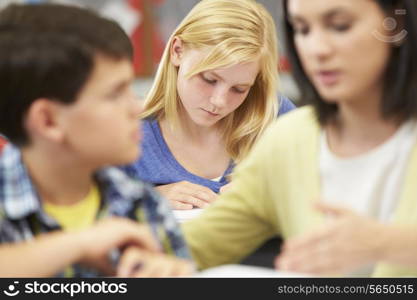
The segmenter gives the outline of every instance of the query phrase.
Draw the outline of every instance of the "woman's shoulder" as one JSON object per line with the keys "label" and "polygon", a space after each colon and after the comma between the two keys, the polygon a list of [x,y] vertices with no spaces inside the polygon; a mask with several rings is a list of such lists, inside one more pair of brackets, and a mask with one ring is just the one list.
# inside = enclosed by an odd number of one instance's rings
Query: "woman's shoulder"
{"label": "woman's shoulder", "polygon": [[294,128],[307,126],[311,126],[315,127],[318,126],[317,116],[313,107],[308,105],[296,109],[282,116],[276,120],[273,124],[273,126],[280,127],[290,127]]}
{"label": "woman's shoulder", "polygon": [[312,149],[314,151],[320,132],[320,128],[313,108],[309,106],[305,106],[297,109],[280,117],[271,124],[262,136],[257,146],[258,150],[266,160],[273,157],[286,160],[302,153],[311,153]]}
{"label": "woman's shoulder", "polygon": [[283,115],[273,122],[268,130],[271,136],[271,139],[275,139],[279,138],[280,140],[285,141],[289,143],[295,142],[298,140],[306,138],[309,136],[314,135],[320,130],[320,126],[315,112],[313,106],[303,106]]}

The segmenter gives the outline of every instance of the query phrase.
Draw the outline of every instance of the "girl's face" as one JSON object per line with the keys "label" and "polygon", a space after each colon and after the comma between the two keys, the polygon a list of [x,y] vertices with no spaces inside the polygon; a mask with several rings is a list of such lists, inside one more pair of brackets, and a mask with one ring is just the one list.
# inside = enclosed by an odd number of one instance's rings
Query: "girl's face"
{"label": "girl's face", "polygon": [[366,98],[382,91],[383,78],[390,55],[392,44],[389,39],[396,34],[388,29],[396,29],[388,26],[388,19],[378,4],[372,0],[288,0],[288,14],[294,30],[294,42],[301,62],[305,72],[323,99],[328,102],[343,102]]}
{"label": "girl's face", "polygon": [[207,55],[207,51],[190,49],[185,50],[182,46],[180,41],[176,39],[173,44],[171,55],[171,61],[178,69],[177,91],[181,102],[186,114],[185,117],[197,125],[204,127],[211,127],[235,110],[243,103],[256,79],[259,69],[259,65],[258,61],[233,65],[229,67],[205,71],[188,78],[186,76],[194,66],[200,62]]}

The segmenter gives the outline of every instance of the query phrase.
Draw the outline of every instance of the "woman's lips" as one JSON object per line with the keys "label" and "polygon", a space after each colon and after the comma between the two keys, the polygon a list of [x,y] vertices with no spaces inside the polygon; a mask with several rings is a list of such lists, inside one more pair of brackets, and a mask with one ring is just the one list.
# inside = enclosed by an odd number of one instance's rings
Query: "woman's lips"
{"label": "woman's lips", "polygon": [[338,71],[318,71],[320,72],[316,72],[315,75],[316,79],[322,84],[328,86],[333,85],[338,83],[340,76],[340,72]]}

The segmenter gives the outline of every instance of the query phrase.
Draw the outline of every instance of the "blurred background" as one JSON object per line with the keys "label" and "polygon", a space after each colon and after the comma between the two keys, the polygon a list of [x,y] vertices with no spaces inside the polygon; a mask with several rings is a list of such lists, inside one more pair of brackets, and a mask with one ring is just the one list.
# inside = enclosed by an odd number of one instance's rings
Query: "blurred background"
{"label": "blurred background", "polygon": [[[47,2],[64,3],[89,7],[97,11],[101,14],[113,19],[120,23],[123,28],[131,38],[134,47],[135,55],[134,65],[137,78],[134,85],[135,90],[139,97],[143,98],[146,94],[152,84],[154,75],[164,48],[166,42],[173,31],[183,18],[199,0],[0,0],[0,9],[5,6],[11,3],[36,3]],[[286,59],[284,42],[281,33],[282,11],[281,0],[258,0],[258,2],[264,5],[269,11],[273,17],[277,26],[280,54],[281,57],[279,65],[280,73],[280,92],[295,102],[298,102],[298,93],[291,76],[290,67]]]}

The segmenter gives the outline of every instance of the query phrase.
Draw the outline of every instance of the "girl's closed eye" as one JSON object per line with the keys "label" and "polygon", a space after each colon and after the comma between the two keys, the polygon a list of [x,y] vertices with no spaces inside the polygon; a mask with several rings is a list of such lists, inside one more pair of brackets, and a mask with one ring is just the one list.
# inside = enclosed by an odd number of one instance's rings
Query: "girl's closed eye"
{"label": "girl's closed eye", "polygon": [[240,94],[243,94],[247,92],[247,91],[246,89],[242,89],[235,87],[232,88],[233,92]]}
{"label": "girl's closed eye", "polygon": [[213,85],[218,82],[216,81],[218,80],[210,78],[205,76],[204,74],[200,74],[200,76],[203,80],[204,81],[209,84]]}

